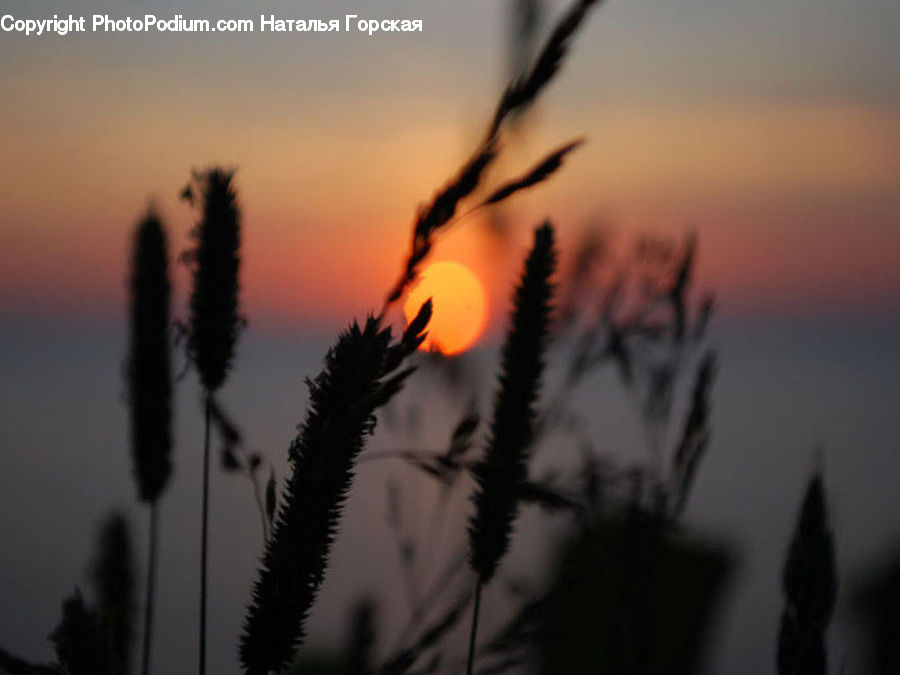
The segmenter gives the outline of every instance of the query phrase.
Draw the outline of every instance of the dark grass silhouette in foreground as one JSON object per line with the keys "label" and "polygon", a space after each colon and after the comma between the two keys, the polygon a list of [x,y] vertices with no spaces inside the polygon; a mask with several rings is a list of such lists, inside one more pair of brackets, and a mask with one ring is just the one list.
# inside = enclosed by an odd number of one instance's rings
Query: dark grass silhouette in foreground
{"label": "dark grass silhouette in foreground", "polygon": [[495,401],[489,439],[483,460],[476,464],[473,473],[478,487],[474,496],[475,512],[470,524],[470,565],[477,576],[467,669],[468,675],[472,675],[482,588],[493,578],[500,560],[507,550],[522,487],[527,478],[527,452],[531,445],[548,335],[553,290],[551,279],[556,267],[556,256],[553,228],[547,223],[535,231],[533,247],[526,261],[520,282],[515,291],[511,323],[503,349],[499,378],[499,389]]}
{"label": "dark grass silhouette in foreground", "polygon": [[[139,224],[135,237],[132,265],[130,308],[130,353],[127,366],[127,380],[131,421],[130,434],[135,477],[140,500],[150,506],[149,538],[144,609],[141,675],[149,675],[150,665],[158,543],[158,501],[171,475],[172,421],[172,380],[170,356],[171,329],[169,268],[167,238],[163,225],[157,214],[151,210]],[[123,667],[115,672],[128,672],[126,660]]]}
{"label": "dark grass silhouette in foreground", "polygon": [[[233,171],[215,167],[194,175],[194,187],[201,202],[201,218],[191,233],[197,245],[182,257],[192,267],[193,277],[189,317],[186,330],[188,356],[198,373],[203,387],[204,433],[202,503],[201,508],[201,546],[199,606],[199,646],[198,673],[202,675],[206,673],[206,636],[209,503],[210,439],[214,394],[224,383],[232,365],[236,345],[242,322],[238,309],[241,230],[239,208],[233,182]],[[194,193],[189,185],[182,194],[191,202]]]}
{"label": "dark grass silhouette in foreground", "polygon": [[788,552],[783,572],[783,590],[785,597],[785,605],[778,637],[777,662],[779,675],[826,675],[828,668],[825,634],[834,610],[837,594],[837,577],[832,533],[828,518],[822,474],[817,471],[810,480],[801,508],[797,524]]}
{"label": "dark grass silhouette in foreground", "polygon": [[400,369],[404,361],[425,339],[424,331],[431,314],[430,302],[424,305],[399,342],[392,342],[390,328],[381,329],[376,319],[370,317],[362,328],[354,323],[341,337],[326,358],[325,369],[310,385],[310,405],[304,424],[289,450],[292,471],[253,592],[253,602],[249,608],[241,643],[241,661],[248,674],[260,675],[286,668],[293,658],[295,646],[303,641],[305,619],[323,579],[330,545],[339,527],[339,518],[352,480],[354,460],[363,447],[367,436],[374,432],[376,411],[396,394],[413,371],[409,368]]}

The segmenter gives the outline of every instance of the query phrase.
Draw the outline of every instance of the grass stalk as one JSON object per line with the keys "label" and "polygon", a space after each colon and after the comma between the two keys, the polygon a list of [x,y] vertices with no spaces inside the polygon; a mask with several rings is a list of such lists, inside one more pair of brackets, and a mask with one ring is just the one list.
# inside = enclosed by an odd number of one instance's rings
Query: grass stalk
{"label": "grass stalk", "polygon": [[477,636],[478,622],[480,610],[482,585],[481,579],[479,577],[476,582],[473,613],[469,641],[467,661],[467,667],[466,671],[467,675],[473,675],[475,651]]}
{"label": "grass stalk", "polygon": [[211,395],[208,390],[205,394],[205,419],[202,490],[201,523],[201,560],[200,583],[199,636],[199,654],[198,671],[200,675],[205,675],[206,669],[206,637],[207,615],[207,582],[208,560],[208,528],[209,494],[210,437],[211,411]]}
{"label": "grass stalk", "polygon": [[150,509],[148,553],[146,579],[146,592],[144,608],[143,637],[141,671],[141,675],[149,675],[150,671],[154,605],[157,570],[158,540],[158,504],[154,502]]}

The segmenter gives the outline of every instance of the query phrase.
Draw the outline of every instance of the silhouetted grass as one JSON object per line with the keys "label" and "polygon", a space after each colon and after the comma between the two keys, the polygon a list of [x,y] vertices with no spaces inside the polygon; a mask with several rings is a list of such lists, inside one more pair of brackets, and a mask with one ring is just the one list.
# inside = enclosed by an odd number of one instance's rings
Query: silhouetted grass
{"label": "silhouetted grass", "polygon": [[57,658],[61,671],[67,675],[97,675],[106,672],[106,651],[103,639],[101,626],[95,611],[86,606],[80,591],[76,589],[64,602],[62,608],[62,619],[49,637],[55,646]]}
{"label": "silhouetted grass", "polygon": [[242,321],[238,307],[241,230],[241,220],[236,191],[233,184],[234,172],[216,166],[193,176],[201,201],[201,219],[191,233],[197,245],[187,254],[193,270],[193,287],[191,292],[187,344],[190,357],[198,372],[205,391],[216,392],[224,382],[230,369]]}
{"label": "silhouetted grass", "polygon": [[397,370],[405,358],[421,344],[431,311],[430,301],[424,306],[398,343],[392,345],[390,329],[380,329],[376,319],[370,318],[362,328],[355,323],[342,335],[326,357],[325,367],[316,379],[310,382],[310,403],[306,418],[289,450],[289,458],[292,469],[254,587],[252,601],[247,613],[240,648],[241,663],[248,675],[262,675],[288,666],[305,635],[305,622],[325,573],[331,543],[337,531],[344,502],[352,481],[355,460],[375,426],[374,412],[398,391],[413,369]]}
{"label": "silhouetted grass", "polygon": [[833,540],[829,523],[822,474],[816,471],[809,482],[785,563],[782,580],[785,603],[778,639],[777,662],[779,675],[825,675],[828,671],[825,636],[834,608],[837,592],[837,579]]}
{"label": "silhouetted grass", "polygon": [[[198,673],[205,675],[206,647],[206,629],[210,438],[212,396],[223,384],[230,369],[242,321],[238,308],[241,230],[237,195],[233,185],[233,171],[214,167],[193,176],[201,201],[201,220],[191,232],[197,246],[184,257],[192,265],[193,281],[187,330],[188,355],[199,374],[204,390],[205,421],[201,526],[201,565]],[[194,199],[190,185],[182,195],[190,200]]]}
{"label": "silhouetted grass", "polygon": [[130,311],[130,351],[127,374],[131,420],[131,444],[140,499],[150,505],[149,536],[141,675],[148,675],[151,649],[158,535],[157,502],[171,474],[172,416],[172,382],[170,358],[170,290],[167,239],[162,223],[152,210],[141,221],[136,231],[132,264]]}
{"label": "silhouetted grass", "polygon": [[507,549],[521,491],[527,477],[527,451],[530,444],[549,328],[553,288],[549,280],[555,271],[556,253],[552,226],[548,223],[535,230],[533,247],[525,263],[523,274],[515,292],[511,323],[502,352],[499,379],[499,390],[496,396],[488,443],[484,459],[475,466],[474,474],[478,487],[474,497],[475,513],[470,524],[470,563],[477,576],[475,603],[469,652],[468,673],[472,672],[481,587],[490,581]]}
{"label": "silhouetted grass", "polygon": [[92,568],[93,585],[97,603],[96,612],[106,653],[107,675],[126,675],[131,672],[131,654],[133,645],[135,604],[134,591],[135,582],[131,543],[127,521],[120,513],[113,513],[103,525],[100,534],[98,552]]}
{"label": "silhouetted grass", "polygon": [[[459,204],[480,186],[488,169],[498,154],[501,128],[506,119],[522,112],[531,106],[561,68],[573,36],[584,21],[587,13],[600,0],[577,0],[570,10],[558,22],[531,68],[525,74],[511,82],[500,97],[493,117],[482,140],[454,177],[434,196],[429,204],[420,208],[413,228],[409,251],[401,274],[386,297],[385,308],[399,299],[408,285],[415,279],[419,265],[431,251],[435,235],[449,225],[456,215]],[[475,207],[499,203],[519,190],[544,180],[559,168],[564,155],[576,148],[582,141],[575,141],[550,154],[523,178],[508,184],[493,194],[494,199]]]}
{"label": "silhouetted grass", "polygon": [[135,234],[130,289],[130,347],[127,374],[131,420],[131,443],[135,475],[141,500],[153,505],[166,485],[171,472],[171,396],[172,390],[170,356],[170,291],[167,240],[163,225],[156,213],[150,210],[139,224]]}

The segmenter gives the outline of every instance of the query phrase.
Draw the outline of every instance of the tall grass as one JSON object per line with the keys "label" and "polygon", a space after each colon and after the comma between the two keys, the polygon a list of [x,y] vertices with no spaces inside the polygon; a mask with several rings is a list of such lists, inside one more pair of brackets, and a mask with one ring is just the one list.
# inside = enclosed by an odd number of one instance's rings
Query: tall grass
{"label": "tall grass", "polygon": [[101,527],[98,550],[92,568],[92,578],[97,607],[97,616],[106,653],[107,675],[128,675],[131,671],[132,644],[134,635],[133,618],[135,608],[134,591],[135,577],[128,523],[120,513],[113,512]]}
{"label": "tall grass", "polygon": [[310,384],[310,402],[306,418],[289,450],[291,472],[254,587],[240,643],[240,660],[248,675],[261,675],[287,667],[306,634],[305,622],[324,576],[331,544],[338,530],[343,506],[352,483],[355,460],[375,426],[375,411],[399,391],[412,369],[398,370],[405,358],[421,344],[431,312],[430,301],[424,305],[399,342],[392,343],[390,328],[381,329],[376,318],[369,318],[362,328],[354,322],[327,354],[324,369]]}
{"label": "tall grass", "polygon": [[167,239],[163,225],[156,212],[150,211],[139,224],[135,235],[130,288],[130,350],[127,373],[131,422],[131,444],[135,475],[140,500],[148,504],[150,509],[149,537],[143,631],[142,675],[149,674],[152,643],[153,611],[157,568],[158,528],[158,500],[168,481],[171,471],[172,422],[170,344],[170,289]]}
{"label": "tall grass", "polygon": [[519,493],[527,477],[527,454],[531,441],[549,328],[553,288],[550,281],[556,267],[556,253],[552,226],[548,223],[535,230],[533,246],[525,262],[521,279],[515,290],[511,323],[502,352],[498,392],[495,399],[489,439],[483,460],[477,464],[473,472],[478,487],[474,496],[475,510],[469,529],[471,567],[477,576],[467,671],[472,674],[482,587],[493,578],[500,560],[507,550],[518,503]]}
{"label": "tall grass", "polygon": [[192,232],[196,245],[187,258],[193,267],[193,285],[190,302],[187,342],[188,354],[199,375],[204,391],[204,438],[201,519],[201,537],[199,635],[198,672],[202,675],[206,673],[206,636],[208,549],[210,441],[212,397],[225,381],[232,363],[241,324],[238,307],[241,230],[241,219],[231,170],[214,167],[193,176],[201,201],[201,219]]}

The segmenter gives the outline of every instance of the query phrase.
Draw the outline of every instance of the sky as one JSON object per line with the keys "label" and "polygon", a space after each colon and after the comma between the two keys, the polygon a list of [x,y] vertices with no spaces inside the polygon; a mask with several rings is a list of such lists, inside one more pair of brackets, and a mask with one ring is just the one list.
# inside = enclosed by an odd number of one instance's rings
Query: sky
{"label": "sky", "polygon": [[[287,17],[420,17],[425,22],[422,34],[74,34],[39,38],[0,34],[0,148],[0,312],[71,318],[120,317],[125,300],[124,267],[132,226],[149,203],[157,204],[169,225],[172,252],[184,250],[194,214],[176,198],[192,169],[219,163],[236,167],[244,214],[244,298],[247,315],[261,326],[327,327],[375,306],[399,267],[416,207],[445,182],[475,144],[505,79],[505,16],[502,2],[268,3],[264,11]],[[900,307],[900,50],[889,27],[900,24],[900,7],[888,0],[755,2],[607,2],[578,37],[566,68],[544,97],[524,130],[509,140],[494,183],[528,166],[549,149],[582,135],[589,139],[554,180],[504,212],[512,231],[507,258],[516,259],[533,224],[548,216],[557,223],[565,244],[590,222],[601,221],[622,232],[701,233],[701,279],[719,292],[723,311],[739,315],[891,313]],[[486,228],[475,219],[442,242],[436,256],[466,263],[482,278],[497,306],[508,294],[508,270],[484,236]],[[259,18],[255,3],[120,2],[116,14],[180,13],[187,17]],[[87,4],[2,2],[2,11],[24,18],[90,11]]]}

